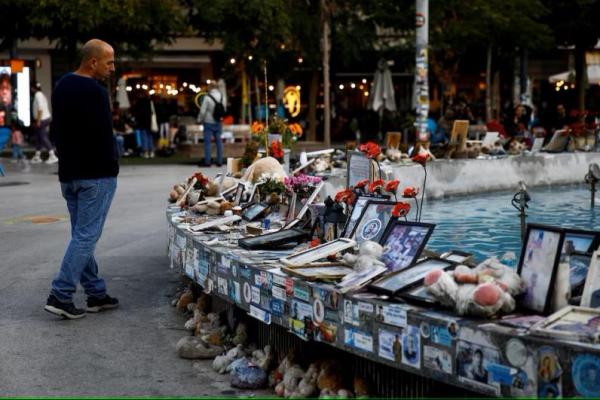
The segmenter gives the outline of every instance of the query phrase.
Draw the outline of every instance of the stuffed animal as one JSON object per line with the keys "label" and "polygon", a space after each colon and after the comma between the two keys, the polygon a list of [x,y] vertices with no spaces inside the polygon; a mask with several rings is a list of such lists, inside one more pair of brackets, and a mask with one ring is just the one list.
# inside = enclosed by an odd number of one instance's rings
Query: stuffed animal
{"label": "stuffed animal", "polygon": [[283,380],[276,385],[275,391],[278,396],[286,397],[290,397],[296,392],[298,388],[298,384],[305,374],[305,372],[299,365],[294,365],[288,368],[283,376]]}
{"label": "stuffed animal", "polygon": [[395,162],[399,161],[402,157],[402,153],[399,149],[393,148],[388,148],[385,154],[389,161]]}
{"label": "stuffed animal", "polygon": [[363,378],[358,375],[354,377],[353,385],[354,383],[354,393],[357,398],[361,398],[369,397],[371,392],[368,382]]}
{"label": "stuffed animal", "polygon": [[274,354],[270,345],[266,345],[263,351],[259,349],[252,352],[252,357],[251,361],[256,365],[263,369],[263,370],[268,371],[270,368],[274,358]]}
{"label": "stuffed animal", "polygon": [[517,155],[522,154],[526,149],[527,151],[527,146],[525,143],[518,140],[514,139],[509,144],[508,154],[513,155]]}
{"label": "stuffed animal", "polygon": [[190,289],[186,289],[180,297],[177,303],[176,307],[181,311],[186,311],[187,309],[188,304],[189,304],[194,300],[192,291]]}
{"label": "stuffed animal", "polygon": [[220,203],[216,201],[210,201],[205,205],[207,206],[206,213],[209,215],[219,215],[221,212]]}
{"label": "stuffed animal", "polygon": [[524,284],[518,275],[510,268],[498,262],[495,258],[485,261],[473,269],[463,266],[457,266],[453,272],[447,272],[439,269],[430,271],[425,277],[424,283],[430,293],[444,305],[454,307],[459,315],[468,315],[489,317],[494,315],[500,311],[505,312],[512,312],[515,307],[514,297],[524,291]]}
{"label": "stuffed animal", "polygon": [[248,335],[247,334],[247,328],[245,324],[243,323],[239,323],[236,328],[235,334],[231,342],[235,345],[243,345],[246,343]]}
{"label": "stuffed animal", "polygon": [[306,398],[311,397],[315,394],[317,390],[316,383],[319,371],[319,367],[317,363],[312,363],[309,367],[300,381],[295,392],[291,393],[289,397],[301,397]]}
{"label": "stuffed animal", "polygon": [[276,175],[282,177],[286,177],[287,175],[284,170],[281,164],[275,158],[271,157],[265,157],[267,158],[262,158],[252,163],[248,168],[246,172],[242,178],[242,180],[247,181],[254,183],[259,180],[260,180],[263,174],[272,175],[270,176]]}
{"label": "stuffed animal", "polygon": [[379,260],[383,254],[383,247],[378,243],[371,241],[364,241],[359,247],[359,254],[356,255],[349,253],[344,254],[343,259],[345,263],[352,266],[357,271],[361,271],[372,268],[376,266],[384,266],[385,264]]}
{"label": "stuffed animal", "polygon": [[323,363],[322,367],[317,379],[317,385],[319,390],[322,391],[326,389],[336,392],[342,388],[342,379],[338,364],[334,360],[330,360]]}
{"label": "stuffed animal", "polygon": [[228,366],[235,360],[242,357],[245,355],[241,344],[229,350],[226,354],[217,356],[213,361],[212,367],[217,373],[224,374],[226,371]]}
{"label": "stuffed animal", "polygon": [[224,347],[210,345],[197,336],[187,336],[180,339],[176,346],[178,354],[181,358],[192,359],[211,359],[222,353]]}

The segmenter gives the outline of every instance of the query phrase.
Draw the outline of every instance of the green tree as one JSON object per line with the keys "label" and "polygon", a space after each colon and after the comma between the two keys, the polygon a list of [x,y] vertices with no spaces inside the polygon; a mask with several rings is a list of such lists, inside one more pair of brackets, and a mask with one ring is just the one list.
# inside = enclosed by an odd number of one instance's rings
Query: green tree
{"label": "green tree", "polygon": [[596,44],[600,37],[600,1],[596,0],[543,0],[550,12],[547,18],[548,25],[552,27],[557,45],[564,46],[574,46],[574,52],[577,99],[577,106],[580,111],[585,110],[585,98],[587,83],[587,79],[586,72],[587,68],[585,56],[587,50],[592,49]]}
{"label": "green tree", "polygon": [[40,10],[36,6],[37,0],[24,0],[20,1],[8,0],[0,0],[0,9],[3,11],[0,14],[0,50],[7,50],[11,52],[11,57],[15,56],[17,40],[25,40],[35,36],[42,36],[43,33],[35,23],[36,11]]}

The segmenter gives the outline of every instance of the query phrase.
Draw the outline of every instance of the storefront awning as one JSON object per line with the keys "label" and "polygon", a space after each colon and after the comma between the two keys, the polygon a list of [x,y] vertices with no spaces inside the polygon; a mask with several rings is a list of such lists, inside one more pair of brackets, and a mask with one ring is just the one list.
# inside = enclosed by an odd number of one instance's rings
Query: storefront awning
{"label": "storefront awning", "polygon": [[[600,64],[587,65],[587,75],[589,84],[600,84]],[[549,76],[549,81],[552,83],[563,81],[568,82],[574,81],[575,77],[574,71],[566,71],[561,73]]]}

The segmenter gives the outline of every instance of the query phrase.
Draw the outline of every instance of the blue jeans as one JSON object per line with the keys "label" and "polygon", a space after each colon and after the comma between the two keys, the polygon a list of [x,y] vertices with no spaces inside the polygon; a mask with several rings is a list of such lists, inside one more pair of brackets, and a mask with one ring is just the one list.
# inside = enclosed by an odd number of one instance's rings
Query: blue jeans
{"label": "blue jeans", "polygon": [[138,130],[141,137],[141,143],[142,151],[147,152],[153,152],[154,150],[153,136],[152,133],[148,130]]}
{"label": "blue jeans", "polygon": [[66,303],[70,302],[79,282],[82,286],[86,294],[91,297],[103,298],[106,294],[106,286],[104,280],[98,277],[98,266],[94,257],[95,247],[100,237],[116,188],[117,178],[99,178],[101,179],[77,180],[69,182],[61,182],[62,194],[67,203],[71,221],[71,239],[67,248],[58,276],[53,280],[51,293],[61,301]]}
{"label": "blue jeans", "polygon": [[12,158],[16,160],[21,159],[25,159],[25,156],[23,151],[21,145],[16,144],[12,144]]}
{"label": "blue jeans", "polygon": [[206,121],[203,125],[204,133],[204,161],[205,165],[210,165],[211,161],[211,141],[214,135],[217,151],[217,158],[216,162],[219,164],[222,164],[223,152],[223,145],[221,139],[222,127],[220,123],[206,123]]}
{"label": "blue jeans", "polygon": [[114,134],[114,138],[116,146],[117,153],[119,158],[121,158],[123,155],[125,151],[124,144],[124,137],[118,134]]}

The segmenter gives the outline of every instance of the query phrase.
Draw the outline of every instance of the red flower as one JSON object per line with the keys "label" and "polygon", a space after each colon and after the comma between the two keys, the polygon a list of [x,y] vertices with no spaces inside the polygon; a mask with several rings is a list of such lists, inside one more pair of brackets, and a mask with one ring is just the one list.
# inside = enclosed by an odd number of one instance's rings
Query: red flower
{"label": "red flower", "polygon": [[309,243],[309,248],[313,248],[318,246],[319,244],[320,246],[320,240],[321,239],[317,238],[313,240]]}
{"label": "red flower", "polygon": [[370,183],[368,187],[369,192],[373,193],[378,190],[382,188],[384,184],[384,182],[381,178]]}
{"label": "red flower", "polygon": [[420,152],[412,158],[412,160],[413,162],[421,164],[423,166],[425,166],[426,162],[429,161],[430,157],[428,153],[424,152]]}
{"label": "red flower", "polygon": [[337,193],[336,192],[335,200],[338,204],[343,202],[349,205],[353,203],[355,198],[355,196],[354,192],[350,189],[344,189],[346,190],[342,190]]}
{"label": "red flower", "polygon": [[391,180],[385,184],[385,191],[391,193],[395,193],[397,190],[400,182],[398,181],[400,180]]}
{"label": "red flower", "polygon": [[401,202],[397,202],[395,206],[392,211],[392,216],[395,217],[402,217],[406,216],[409,212],[411,208],[411,207],[409,203]]}
{"label": "red flower", "polygon": [[270,150],[271,156],[279,160],[283,159],[284,155],[283,147],[281,142],[279,141],[274,141],[271,143]]}
{"label": "red flower", "polygon": [[199,185],[203,187],[207,185],[209,181],[209,180],[205,175],[200,172],[196,173],[194,173],[194,175],[189,179],[190,181],[194,178],[196,178],[197,182],[196,181],[196,186]]}
{"label": "red flower", "polygon": [[372,142],[366,142],[368,143],[359,146],[359,150],[364,153],[369,158],[374,158],[378,157],[381,152],[381,149],[376,143]]}
{"label": "red flower", "polygon": [[355,186],[355,188],[364,188],[369,182],[369,180],[367,179],[366,179],[359,181]]}
{"label": "red flower", "polygon": [[414,187],[406,187],[403,192],[403,197],[406,198],[413,198],[417,197],[418,193],[419,193],[419,189]]}

